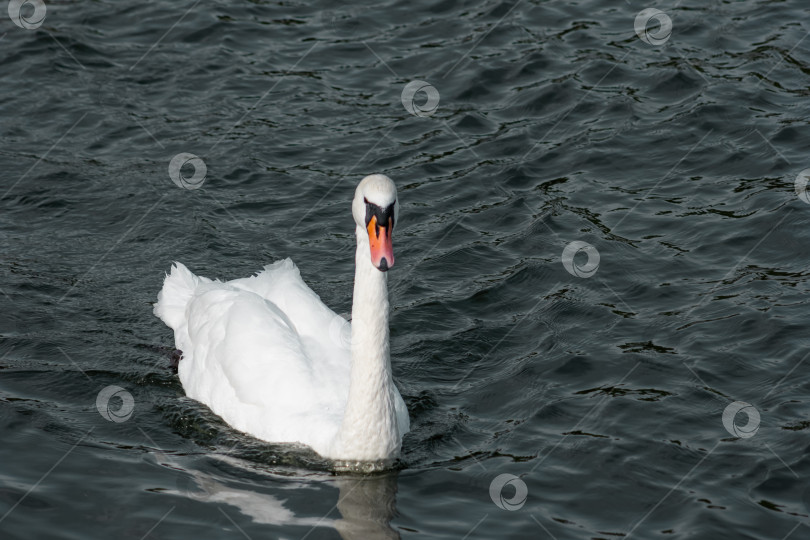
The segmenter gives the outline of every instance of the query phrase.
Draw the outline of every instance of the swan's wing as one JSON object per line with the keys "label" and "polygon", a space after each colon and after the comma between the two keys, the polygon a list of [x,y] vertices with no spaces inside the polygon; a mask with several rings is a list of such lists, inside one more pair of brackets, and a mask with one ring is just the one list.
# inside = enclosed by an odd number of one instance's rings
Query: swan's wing
{"label": "swan's wing", "polygon": [[266,440],[278,442],[302,442],[321,452],[331,442],[340,426],[347,396],[349,372],[349,357],[335,353],[327,357],[317,355],[321,350],[311,344],[299,334],[287,315],[276,305],[253,293],[231,287],[227,284],[216,283],[200,286],[188,309],[188,332],[191,350],[184,350],[184,358],[179,365],[179,376],[188,395],[207,404],[234,427]]}
{"label": "swan's wing", "polygon": [[321,342],[328,348],[344,345],[340,339],[336,340],[345,329],[344,321],[322,302],[320,297],[302,280],[299,269],[288,257],[267,266],[255,276],[229,281],[228,285],[254,293],[278,306],[287,316],[303,338]]}
{"label": "swan's wing", "polygon": [[[296,325],[282,307],[255,293],[231,283],[213,282],[195,276],[178,263],[167,278],[154,312],[175,331],[176,346],[184,352],[177,372],[188,396],[206,404],[232,426],[268,441],[305,443],[323,454],[339,429],[347,399],[350,362],[349,350],[334,345],[325,333],[307,335],[312,331],[304,325]],[[315,294],[299,286],[297,292],[299,304],[293,309],[298,317],[310,316],[318,321],[340,318],[323,305]],[[280,294],[280,298],[289,304],[296,296]],[[290,287],[289,280],[282,287]]]}

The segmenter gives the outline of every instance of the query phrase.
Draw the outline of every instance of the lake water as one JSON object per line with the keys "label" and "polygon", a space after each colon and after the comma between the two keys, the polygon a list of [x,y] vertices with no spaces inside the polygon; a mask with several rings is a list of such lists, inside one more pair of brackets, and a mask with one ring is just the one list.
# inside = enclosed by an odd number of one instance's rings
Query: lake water
{"label": "lake water", "polygon": [[[0,537],[14,539],[306,538],[797,539],[810,537],[810,365],[807,343],[810,198],[807,192],[810,75],[810,6],[798,0],[649,3],[628,1],[394,2],[341,5],[323,2],[14,1],[0,11],[2,146],[0,154]],[[187,399],[172,369],[173,334],[150,312],[165,273],[176,259],[200,275],[230,279],[249,275],[281,257],[296,260],[306,281],[336,313],[351,310],[354,241],[350,202],[357,181],[370,172],[386,173],[398,183],[401,213],[394,241],[397,264],[389,273],[393,370],[413,423],[397,470],[373,476],[337,475],[310,453],[257,441],[228,427],[205,406]]]}

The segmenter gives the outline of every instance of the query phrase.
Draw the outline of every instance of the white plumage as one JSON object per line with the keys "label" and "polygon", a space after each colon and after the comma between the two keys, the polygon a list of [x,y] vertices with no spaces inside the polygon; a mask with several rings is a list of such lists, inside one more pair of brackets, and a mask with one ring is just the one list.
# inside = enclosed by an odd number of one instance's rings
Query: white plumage
{"label": "white plumage", "polygon": [[[295,264],[289,259],[275,262],[253,277],[222,282],[196,276],[183,265],[176,262],[165,281],[153,312],[174,330],[176,347],[184,353],[178,368],[179,378],[188,396],[207,405],[233,427],[268,442],[303,442],[325,457],[337,460],[362,461],[389,460],[398,457],[402,437],[409,429],[407,408],[392,381],[388,345],[387,273],[372,263],[376,242],[373,237],[370,248],[366,208],[395,208],[396,192],[392,181],[383,175],[367,176],[357,189],[353,206],[358,241],[353,313],[354,327],[327,307],[303,281]],[[393,264],[393,257],[388,263],[384,261],[383,270]],[[394,217],[387,232],[389,241]]]}

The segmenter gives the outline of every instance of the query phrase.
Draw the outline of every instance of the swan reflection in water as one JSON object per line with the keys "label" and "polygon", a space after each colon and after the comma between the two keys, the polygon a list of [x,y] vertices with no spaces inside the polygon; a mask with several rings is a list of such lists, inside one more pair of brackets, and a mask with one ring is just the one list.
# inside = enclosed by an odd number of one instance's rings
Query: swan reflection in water
{"label": "swan reflection in water", "polygon": [[340,491],[337,507],[342,518],[333,524],[343,539],[348,540],[369,538],[374,539],[399,539],[400,535],[389,525],[396,512],[396,497],[398,472],[389,472],[372,476],[339,477],[336,482]]}
{"label": "swan reflection in water", "polygon": [[[194,471],[191,476],[185,475],[178,481],[179,495],[206,502],[223,503],[233,506],[256,523],[279,525],[319,527],[330,526],[335,528],[344,540],[377,539],[399,539],[401,535],[390,526],[390,521],[396,514],[396,496],[398,472],[394,471],[365,476],[357,475],[342,475],[329,478],[328,482],[337,486],[339,491],[336,504],[329,513],[322,517],[298,517],[293,510],[284,506],[284,501],[269,494],[246,489],[240,489],[225,484],[212,475]],[[339,519],[335,519],[334,512],[335,507],[340,515]],[[304,487],[306,483],[300,483],[297,487]]]}

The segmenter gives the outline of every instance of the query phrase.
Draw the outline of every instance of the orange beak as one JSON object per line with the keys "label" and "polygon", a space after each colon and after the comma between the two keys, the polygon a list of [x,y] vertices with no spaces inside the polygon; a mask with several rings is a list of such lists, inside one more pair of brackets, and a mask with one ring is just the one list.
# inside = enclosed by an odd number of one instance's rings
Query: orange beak
{"label": "orange beak", "polygon": [[367,230],[369,238],[372,265],[384,272],[391,268],[394,264],[394,257],[391,237],[392,231],[392,219],[388,218],[388,223],[381,225],[377,224],[377,216],[372,216],[367,226]]}

